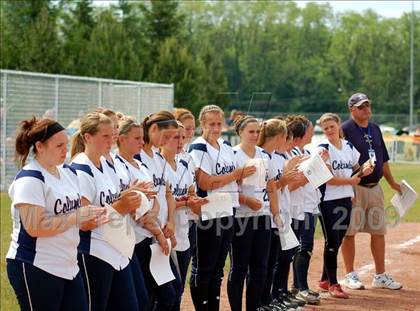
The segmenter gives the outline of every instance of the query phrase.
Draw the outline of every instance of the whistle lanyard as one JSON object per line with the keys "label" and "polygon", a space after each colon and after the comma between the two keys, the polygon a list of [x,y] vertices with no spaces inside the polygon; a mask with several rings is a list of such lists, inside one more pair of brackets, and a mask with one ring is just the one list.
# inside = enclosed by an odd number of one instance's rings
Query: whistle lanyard
{"label": "whistle lanyard", "polygon": [[371,134],[371,124],[369,123],[368,125],[367,132],[366,134],[364,130],[363,132],[363,128],[358,125],[358,127],[364,138],[366,143],[369,145],[369,150],[374,150],[372,146],[372,144],[373,138]]}

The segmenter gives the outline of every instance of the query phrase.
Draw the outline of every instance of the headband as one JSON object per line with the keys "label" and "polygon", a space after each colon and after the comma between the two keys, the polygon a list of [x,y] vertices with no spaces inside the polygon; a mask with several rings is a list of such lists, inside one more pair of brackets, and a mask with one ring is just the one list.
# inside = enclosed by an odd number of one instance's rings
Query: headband
{"label": "headband", "polygon": [[46,130],[44,132],[40,132],[36,135],[35,136],[33,140],[33,145],[35,145],[35,143],[39,141],[43,142],[47,140],[55,134],[65,129],[62,125],[57,122],[56,122],[47,126]]}

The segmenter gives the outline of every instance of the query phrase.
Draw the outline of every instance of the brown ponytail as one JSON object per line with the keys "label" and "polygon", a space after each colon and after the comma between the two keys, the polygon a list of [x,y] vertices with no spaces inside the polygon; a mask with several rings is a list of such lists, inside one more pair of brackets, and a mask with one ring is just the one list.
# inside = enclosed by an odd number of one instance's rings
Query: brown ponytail
{"label": "brown ponytail", "polygon": [[195,121],[195,117],[194,116],[190,110],[183,108],[175,108],[173,112],[173,114],[176,120],[182,122],[185,120],[190,119],[194,121]]}
{"label": "brown ponytail", "polygon": [[33,152],[36,154],[37,151],[35,145],[36,142],[39,141],[43,143],[48,140],[48,126],[58,123],[51,119],[37,119],[35,116],[30,119],[28,119],[21,121],[17,130],[15,150],[15,158],[19,168],[22,168],[25,164],[32,147]]}
{"label": "brown ponytail", "polygon": [[255,117],[248,115],[240,115],[242,116],[238,116],[234,121],[234,127],[237,134],[238,135],[240,135],[241,130],[242,130],[250,123],[258,123],[258,121]]}
{"label": "brown ponytail", "polygon": [[[108,108],[100,107],[99,107],[95,109],[94,112],[101,113],[105,115],[110,118],[114,116],[118,118],[119,118],[118,114],[112,110]],[[121,112],[120,114],[122,114]]]}
{"label": "brown ponytail", "polygon": [[258,140],[258,141],[257,145],[261,147],[262,146],[266,143],[267,139],[274,137],[280,134],[288,135],[287,134],[287,128],[286,123],[284,120],[274,119],[270,119],[268,120],[263,122]]}

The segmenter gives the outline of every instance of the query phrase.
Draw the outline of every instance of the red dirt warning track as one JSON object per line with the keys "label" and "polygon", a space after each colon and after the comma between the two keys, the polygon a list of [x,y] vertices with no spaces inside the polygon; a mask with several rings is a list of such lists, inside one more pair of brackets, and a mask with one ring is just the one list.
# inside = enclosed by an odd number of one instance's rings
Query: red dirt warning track
{"label": "red dirt warning track", "polygon": [[[374,271],[374,267],[370,249],[370,235],[361,233],[356,236],[356,267],[362,280],[367,288],[366,290],[347,290],[351,298],[346,300],[330,298],[327,293],[322,293],[321,305],[316,307],[308,306],[303,310],[333,310],[337,311],[360,310],[420,310],[420,223],[403,223],[389,230],[386,239],[386,270],[396,280],[403,283],[403,290],[395,291],[380,289],[371,289],[371,282]],[[309,274],[309,284],[312,289],[317,290],[317,282],[321,274],[323,245],[324,240],[321,238],[315,241],[314,254],[311,263]],[[226,292],[226,275],[222,284],[221,310],[226,311],[230,310]],[[184,311],[194,311],[188,287],[187,287],[181,308]],[[339,254],[339,281],[345,274],[343,261]]]}

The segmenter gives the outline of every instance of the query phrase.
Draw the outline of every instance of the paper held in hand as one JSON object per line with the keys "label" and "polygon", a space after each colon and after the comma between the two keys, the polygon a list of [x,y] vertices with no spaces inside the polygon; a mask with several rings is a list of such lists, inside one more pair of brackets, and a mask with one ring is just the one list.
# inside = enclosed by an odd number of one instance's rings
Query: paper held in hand
{"label": "paper held in hand", "polygon": [[253,174],[247,177],[242,180],[242,185],[248,185],[255,186],[260,188],[264,188],[266,184],[266,178],[268,167],[268,159],[256,158],[254,159],[250,159],[246,164],[246,166],[255,166],[257,171]]}
{"label": "paper held in hand", "polygon": [[279,235],[281,247],[282,250],[288,250],[296,247],[300,244],[289,223],[281,229],[279,229]]}
{"label": "paper held in hand", "polygon": [[316,189],[323,184],[329,181],[333,176],[331,172],[326,165],[318,153],[315,153],[311,155],[312,156],[300,164],[298,169],[303,172],[303,173],[308,180],[311,185]]}
{"label": "paper held in hand", "polygon": [[202,220],[207,220],[211,219],[224,217],[233,215],[233,204],[231,194],[227,192],[216,192],[209,194],[206,198],[208,201],[208,203],[201,206],[201,216]]}
{"label": "paper held in hand", "polygon": [[287,217],[283,214],[278,218],[274,217],[274,221],[278,230],[280,241],[281,249],[284,250],[288,250],[296,247],[300,244],[290,225],[289,217]]}
{"label": "paper held in hand", "polygon": [[414,189],[404,180],[402,180],[401,185],[401,194],[399,193],[394,194],[394,195],[391,200],[391,203],[398,213],[400,217],[403,217],[409,210],[413,205],[417,199],[418,195]]}
{"label": "paper held in hand", "polygon": [[[153,243],[155,244],[150,245],[151,251],[151,258],[149,266],[152,275],[158,286],[162,285],[175,279],[175,277],[171,269],[170,262],[170,256],[163,253],[161,248],[158,243]],[[167,239],[167,243],[169,244],[169,254],[171,251],[171,244],[170,239]]]}
{"label": "paper held in hand", "polygon": [[107,213],[110,220],[109,222],[104,224],[100,227],[102,232],[103,239],[116,249],[123,255],[127,257],[132,258],[133,253],[135,244],[135,235],[134,230],[129,220],[129,216],[123,216],[119,213],[110,205],[106,205]]}
{"label": "paper held in hand", "polygon": [[136,209],[135,215],[135,219],[136,221],[142,217],[145,214],[152,208],[152,202],[150,201],[149,200],[143,192],[136,190],[132,190],[137,193],[141,196],[141,202],[140,207]]}

